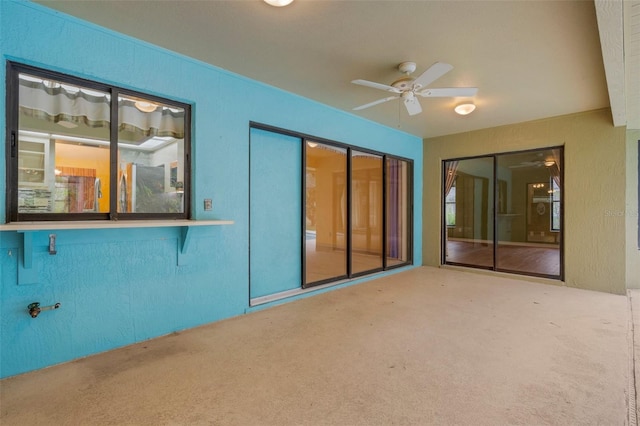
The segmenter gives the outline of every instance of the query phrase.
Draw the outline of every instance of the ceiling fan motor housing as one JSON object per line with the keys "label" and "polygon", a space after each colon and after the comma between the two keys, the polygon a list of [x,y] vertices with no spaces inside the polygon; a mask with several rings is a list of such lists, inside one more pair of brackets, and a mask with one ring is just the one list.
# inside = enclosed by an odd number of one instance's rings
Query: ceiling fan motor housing
{"label": "ceiling fan motor housing", "polygon": [[409,74],[413,73],[416,69],[416,63],[414,62],[403,62],[398,65],[398,69],[402,72],[408,75]]}
{"label": "ceiling fan motor housing", "polygon": [[411,90],[413,86],[414,78],[408,76],[399,79],[390,84],[392,85],[391,86],[401,91]]}

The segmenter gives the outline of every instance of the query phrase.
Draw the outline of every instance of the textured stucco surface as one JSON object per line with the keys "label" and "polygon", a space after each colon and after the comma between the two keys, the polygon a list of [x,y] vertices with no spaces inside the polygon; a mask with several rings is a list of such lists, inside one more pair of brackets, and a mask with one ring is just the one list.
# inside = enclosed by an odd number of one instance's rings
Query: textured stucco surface
{"label": "textured stucco surface", "polygon": [[40,424],[105,425],[346,425],[350,426],[427,425],[623,425],[627,424],[627,392],[629,383],[628,332],[629,313],[626,296],[530,283],[519,279],[493,277],[428,267],[422,267],[355,286],[194,329],[2,381],[0,422],[4,426]]}
{"label": "textured stucco surface", "polygon": [[424,179],[423,264],[428,265],[438,265],[440,261],[440,214],[441,161],[445,159],[564,145],[564,176],[565,180],[564,231],[565,283],[568,286],[620,294],[625,293],[625,201],[626,165],[625,128],[613,128],[610,110],[604,109],[542,120],[429,139],[424,141]]}
{"label": "textured stucco surface", "polygon": [[[34,261],[39,277],[36,285],[17,285],[17,274],[21,236],[15,232],[0,232],[1,295],[0,344],[0,377],[9,376],[244,313],[249,309],[249,125],[252,121],[409,158],[414,160],[415,227],[414,252],[418,264],[421,258],[422,143],[420,139],[179,55],[90,24],[29,2],[0,1],[0,75],[4,81],[6,59],[193,104],[193,175],[192,210],[194,219],[227,219],[236,222],[228,227],[195,227],[183,267],[176,265],[180,228],[65,231],[57,232],[58,255],[46,254],[47,231],[39,232],[34,236]],[[33,301],[44,305],[61,302],[61,308],[31,320],[25,309]],[[204,211],[203,201],[207,197],[213,199],[213,211]],[[0,104],[0,128],[5,129],[5,105]],[[0,196],[0,223],[5,219],[5,198]],[[0,151],[0,174],[5,175],[5,152]],[[0,100],[5,98],[5,87],[0,86]],[[0,189],[4,189],[4,179],[0,179]]]}
{"label": "textured stucco surface", "polygon": [[626,193],[627,201],[624,215],[626,223],[626,278],[627,288],[640,289],[640,234],[639,230],[640,222],[640,201],[638,197],[640,181],[638,175],[640,166],[638,162],[640,139],[640,130],[627,130],[627,136],[626,147],[627,151],[626,164]]}

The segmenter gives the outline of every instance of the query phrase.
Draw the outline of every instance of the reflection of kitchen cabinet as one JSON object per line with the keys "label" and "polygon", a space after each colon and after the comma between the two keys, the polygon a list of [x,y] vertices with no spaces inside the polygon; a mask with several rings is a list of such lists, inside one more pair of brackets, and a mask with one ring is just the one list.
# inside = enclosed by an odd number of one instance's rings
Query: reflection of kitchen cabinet
{"label": "reflection of kitchen cabinet", "polygon": [[51,156],[49,139],[29,136],[24,135],[20,135],[18,147],[18,183],[20,187],[50,187],[53,177],[51,161],[53,157]]}

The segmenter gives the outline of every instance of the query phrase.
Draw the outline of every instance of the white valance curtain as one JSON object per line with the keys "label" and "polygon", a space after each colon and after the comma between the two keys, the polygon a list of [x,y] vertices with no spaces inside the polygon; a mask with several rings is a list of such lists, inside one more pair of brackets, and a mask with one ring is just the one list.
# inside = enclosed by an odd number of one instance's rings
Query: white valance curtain
{"label": "white valance curtain", "polygon": [[[27,80],[20,78],[19,95],[20,113],[27,116],[56,123],[63,122],[68,122],[95,128],[100,127],[109,127],[111,119],[111,96],[107,93],[55,83],[46,85],[44,81]],[[142,112],[135,105],[135,101],[121,97],[118,101],[119,121],[119,130],[132,132],[144,136],[172,137],[178,139],[184,139],[184,110],[173,108],[164,107],[160,105],[152,112]]]}

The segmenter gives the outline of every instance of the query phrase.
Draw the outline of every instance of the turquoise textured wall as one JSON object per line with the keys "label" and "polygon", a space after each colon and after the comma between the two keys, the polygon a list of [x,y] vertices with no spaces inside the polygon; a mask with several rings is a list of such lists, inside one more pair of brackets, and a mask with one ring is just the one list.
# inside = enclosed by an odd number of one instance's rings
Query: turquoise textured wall
{"label": "turquoise textured wall", "polygon": [[300,287],[302,276],[301,258],[302,254],[302,226],[301,222],[302,208],[302,189],[301,174],[302,140],[298,138],[252,128],[250,142],[250,298],[260,297]]}
{"label": "turquoise textured wall", "polygon": [[[178,267],[177,252],[181,228],[148,228],[57,231],[57,255],[46,253],[48,231],[35,233],[33,255],[39,280],[36,284],[18,285],[17,277],[22,238],[16,231],[0,231],[0,266],[1,282],[0,305],[0,377],[7,377],[251,311],[249,304],[249,125],[252,121],[414,159],[414,258],[419,265],[421,260],[422,174],[422,141],[418,138],[359,118],[355,116],[82,21],[29,2],[0,0],[0,78],[5,82],[5,61],[10,60],[182,101],[193,104],[193,219],[227,219],[235,221],[234,225],[195,228],[184,264]],[[28,304],[37,301],[45,305],[60,301],[61,309],[43,313],[36,319],[30,318],[26,310]],[[213,211],[203,211],[204,198],[213,198]],[[0,102],[0,125],[5,130],[5,104]],[[3,197],[0,202],[0,221],[5,223],[5,201]],[[4,148],[1,152],[0,173],[5,176]],[[0,86],[0,99],[6,99],[6,87]],[[6,182],[0,178],[0,192],[4,193]],[[344,285],[365,281],[365,277]]]}

